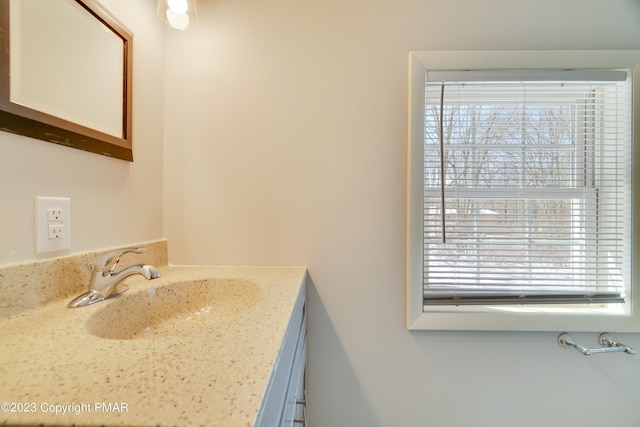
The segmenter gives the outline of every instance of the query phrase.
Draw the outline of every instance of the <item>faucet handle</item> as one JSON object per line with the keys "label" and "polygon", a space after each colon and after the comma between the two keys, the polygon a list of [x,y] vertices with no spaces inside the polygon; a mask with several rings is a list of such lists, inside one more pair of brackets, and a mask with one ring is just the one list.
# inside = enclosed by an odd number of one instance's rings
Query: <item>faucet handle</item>
{"label": "faucet handle", "polygon": [[109,272],[113,271],[118,263],[121,256],[127,253],[143,253],[146,249],[143,247],[130,247],[126,248],[121,248],[110,251],[102,255],[96,259],[95,264],[96,268],[101,272]]}

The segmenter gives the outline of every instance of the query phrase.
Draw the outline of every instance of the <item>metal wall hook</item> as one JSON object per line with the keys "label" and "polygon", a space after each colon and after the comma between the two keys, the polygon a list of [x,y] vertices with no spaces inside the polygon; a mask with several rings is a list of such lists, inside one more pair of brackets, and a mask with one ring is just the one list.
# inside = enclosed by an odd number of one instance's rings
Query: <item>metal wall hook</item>
{"label": "metal wall hook", "polygon": [[602,333],[599,337],[598,341],[602,348],[588,348],[574,342],[569,333],[562,333],[557,337],[558,344],[563,347],[572,347],[584,355],[587,356],[594,354],[607,353],[624,352],[631,355],[635,355],[636,353],[634,349],[621,343],[615,341],[606,333]]}

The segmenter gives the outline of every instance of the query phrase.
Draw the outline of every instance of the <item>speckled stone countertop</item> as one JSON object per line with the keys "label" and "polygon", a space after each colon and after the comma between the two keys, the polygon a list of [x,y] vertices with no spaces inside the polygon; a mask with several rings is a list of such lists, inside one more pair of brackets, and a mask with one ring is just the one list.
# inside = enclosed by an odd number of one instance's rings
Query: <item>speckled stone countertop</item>
{"label": "speckled stone countertop", "polygon": [[[198,425],[232,427],[252,425],[267,385],[297,297],[305,281],[306,269],[301,267],[165,267],[160,268],[162,277],[151,282],[135,275],[125,280],[130,289],[121,296],[82,308],[67,309],[68,298],[59,299],[0,321],[0,423],[11,425],[154,425],[193,426]],[[213,284],[237,281],[254,286],[249,307],[225,318],[211,327],[194,329],[179,335],[167,334],[136,339],[110,339],[96,336],[90,332],[92,316],[109,306],[124,302],[127,295],[135,295],[168,286],[181,286],[181,281],[217,279]]]}

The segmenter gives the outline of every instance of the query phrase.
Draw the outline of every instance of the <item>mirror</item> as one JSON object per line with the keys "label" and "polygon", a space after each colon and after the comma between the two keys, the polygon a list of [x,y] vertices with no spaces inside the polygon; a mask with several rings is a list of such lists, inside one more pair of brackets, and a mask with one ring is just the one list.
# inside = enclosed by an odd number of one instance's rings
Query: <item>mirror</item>
{"label": "mirror", "polygon": [[0,130],[6,131],[125,160],[132,161],[132,35],[96,0],[0,0]]}

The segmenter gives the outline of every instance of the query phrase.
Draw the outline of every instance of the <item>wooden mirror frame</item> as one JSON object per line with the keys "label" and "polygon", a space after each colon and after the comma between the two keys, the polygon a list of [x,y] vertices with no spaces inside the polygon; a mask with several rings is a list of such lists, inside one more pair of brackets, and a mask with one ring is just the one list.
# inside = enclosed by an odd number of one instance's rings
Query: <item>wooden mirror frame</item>
{"label": "wooden mirror frame", "polygon": [[97,20],[123,41],[123,74],[122,137],[115,136],[12,102],[10,94],[10,0],[0,0],[0,130],[22,135],[124,160],[133,161],[132,150],[132,75],[133,35],[100,4],[94,0],[74,0]]}

